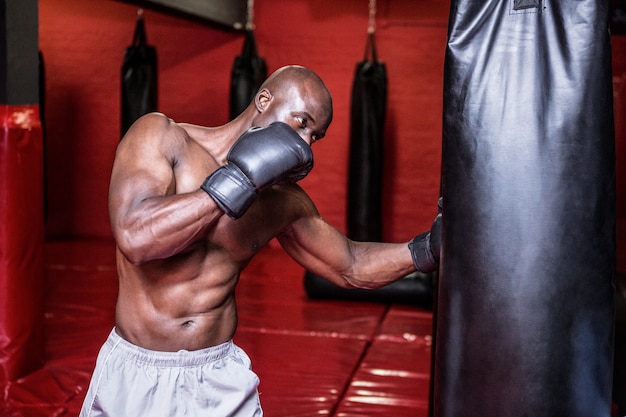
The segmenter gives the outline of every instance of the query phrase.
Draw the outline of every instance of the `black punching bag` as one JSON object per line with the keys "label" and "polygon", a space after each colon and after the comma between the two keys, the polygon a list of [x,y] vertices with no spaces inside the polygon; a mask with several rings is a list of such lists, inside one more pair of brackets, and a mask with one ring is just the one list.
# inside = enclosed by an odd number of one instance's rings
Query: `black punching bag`
{"label": "black punching bag", "polygon": [[265,60],[258,54],[253,29],[247,29],[245,33],[244,43],[242,49],[241,55],[235,57],[231,72],[230,105],[230,118],[233,119],[239,115],[250,103],[261,85],[267,76],[267,68]]}
{"label": "black punching bag", "polygon": [[598,417],[611,415],[611,398],[614,307],[615,233],[615,163],[608,0],[482,0],[452,0],[444,72],[444,107],[442,160],[443,244],[438,298],[437,343],[434,371],[434,415],[468,417]]}
{"label": "black punching bag", "polygon": [[351,101],[351,124],[347,220],[347,236],[357,241],[382,241],[382,195],[383,173],[383,142],[387,95],[387,77],[385,64],[377,59],[374,33],[370,32],[368,36],[364,60],[357,63],[353,83]]}
{"label": "black punching bag", "polygon": [[[382,241],[382,221],[384,138],[384,127],[387,99],[387,76],[385,63],[377,59],[374,31],[369,30],[364,59],[356,63],[351,98],[351,120],[348,190],[347,221],[347,236],[357,241]],[[304,282],[307,295],[312,298],[323,298],[398,303],[428,307],[432,305],[433,284],[431,275],[417,272],[377,290],[351,289],[344,289],[306,270]]]}
{"label": "black punching bag", "polygon": [[158,93],[157,88],[157,57],[156,48],[147,44],[147,40],[142,10],[140,10],[135,29],[132,45],[126,48],[121,71],[121,132],[123,136],[135,120],[147,113],[157,110]]}

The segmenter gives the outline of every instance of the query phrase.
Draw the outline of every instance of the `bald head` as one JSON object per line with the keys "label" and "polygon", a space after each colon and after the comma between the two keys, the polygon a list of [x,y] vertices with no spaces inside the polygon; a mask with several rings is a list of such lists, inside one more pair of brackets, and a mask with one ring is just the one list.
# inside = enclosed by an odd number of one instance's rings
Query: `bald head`
{"label": "bald head", "polygon": [[286,96],[290,90],[295,89],[316,99],[321,107],[328,117],[328,124],[331,122],[333,112],[331,95],[323,81],[315,72],[308,68],[297,65],[289,65],[280,68],[270,75],[261,86],[259,90],[266,89],[276,96],[281,98]]}
{"label": "bald head", "polygon": [[313,82],[319,88],[327,91],[326,87],[320,77],[315,72],[308,68],[297,65],[289,65],[280,68],[270,75],[262,85],[261,88],[276,89],[280,87],[283,87],[289,84],[297,84]]}
{"label": "bald head", "polygon": [[319,76],[313,71],[305,67],[296,65],[291,65],[280,68],[272,73],[261,86],[254,99],[239,119],[246,128],[252,126],[265,127],[277,121],[290,125],[307,143],[311,144],[324,137],[333,117],[332,99],[329,91]]}

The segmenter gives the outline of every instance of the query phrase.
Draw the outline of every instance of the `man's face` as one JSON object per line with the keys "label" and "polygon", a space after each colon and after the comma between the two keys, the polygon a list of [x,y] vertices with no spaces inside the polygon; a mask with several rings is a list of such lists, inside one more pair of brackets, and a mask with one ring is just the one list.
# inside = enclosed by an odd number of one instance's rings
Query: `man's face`
{"label": "man's face", "polygon": [[303,86],[294,86],[274,96],[267,108],[261,115],[264,121],[268,124],[275,121],[283,122],[289,125],[310,145],[324,137],[331,120],[330,107],[327,97],[323,94],[305,85]]}

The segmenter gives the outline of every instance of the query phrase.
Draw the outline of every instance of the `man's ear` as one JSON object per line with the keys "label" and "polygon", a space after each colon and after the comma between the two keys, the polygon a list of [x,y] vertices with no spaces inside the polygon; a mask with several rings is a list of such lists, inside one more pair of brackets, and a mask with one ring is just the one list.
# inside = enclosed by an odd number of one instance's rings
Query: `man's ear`
{"label": "man's ear", "polygon": [[273,96],[270,92],[270,91],[265,88],[263,88],[263,89],[259,91],[255,97],[255,105],[259,113],[260,112],[261,113],[266,110],[269,104],[273,98]]}

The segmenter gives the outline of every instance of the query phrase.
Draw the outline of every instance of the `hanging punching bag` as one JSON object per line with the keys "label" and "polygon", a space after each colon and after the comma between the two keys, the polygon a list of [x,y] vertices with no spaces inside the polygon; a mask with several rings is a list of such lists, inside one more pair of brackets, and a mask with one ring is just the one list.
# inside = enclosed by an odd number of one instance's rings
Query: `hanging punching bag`
{"label": "hanging punching bag", "polygon": [[141,9],[138,14],[132,45],[126,48],[121,71],[121,132],[123,136],[131,125],[140,117],[145,114],[157,110],[158,104],[158,84],[157,57],[156,48],[147,44],[147,40],[143,16]]}
{"label": "hanging punching bag", "polygon": [[15,379],[43,366],[43,247],[44,226],[43,195],[43,144],[38,105],[0,105],[0,187],[2,191],[0,197],[0,285],[3,289],[0,296],[0,381]]}
{"label": "hanging punching bag", "polygon": [[233,119],[239,115],[251,102],[262,83],[267,77],[267,67],[264,59],[258,55],[253,29],[247,29],[245,33],[244,43],[242,49],[241,55],[235,57],[231,72],[230,105],[230,118]]}
{"label": "hanging punching bag", "polygon": [[[370,30],[368,34],[364,59],[356,64],[352,88],[351,105],[351,124],[348,189],[347,222],[347,237],[359,241],[382,241],[382,208],[384,144],[384,127],[387,99],[387,76],[385,63],[377,59],[374,30]],[[430,275],[417,272],[377,290],[343,289],[308,271],[305,274],[304,284],[308,297],[319,298],[341,299],[417,305],[429,308],[432,304],[433,283]]]}
{"label": "hanging punching bag", "polygon": [[598,417],[611,415],[611,382],[614,306],[615,232],[615,167],[608,0],[483,0],[452,0],[444,72],[444,103],[442,171],[443,215],[443,247],[438,301],[437,342],[434,375],[434,416],[493,417],[539,416]]}
{"label": "hanging punching bag", "polygon": [[[45,117],[46,111],[45,107],[46,101],[46,76],[45,63],[43,54],[40,50],[38,54],[39,60],[39,90],[38,88],[39,96],[39,116],[42,134],[43,164],[43,172],[45,173],[47,168],[46,135],[46,128]],[[44,173],[43,184],[43,188],[44,220],[46,220],[48,212],[47,183],[47,177]]]}
{"label": "hanging punching bag", "polygon": [[385,64],[377,59],[374,33],[370,32],[368,36],[364,60],[357,64],[353,82],[351,102],[351,125],[347,216],[347,234],[349,238],[359,241],[382,241],[382,212],[383,152],[384,127],[387,98],[387,77]]}
{"label": "hanging punching bag", "polygon": [[24,0],[20,2],[0,1],[0,57],[0,382],[15,380],[41,367],[44,361],[44,333],[43,260],[44,234],[43,143],[39,104],[38,6],[36,0]]}

